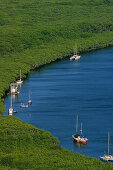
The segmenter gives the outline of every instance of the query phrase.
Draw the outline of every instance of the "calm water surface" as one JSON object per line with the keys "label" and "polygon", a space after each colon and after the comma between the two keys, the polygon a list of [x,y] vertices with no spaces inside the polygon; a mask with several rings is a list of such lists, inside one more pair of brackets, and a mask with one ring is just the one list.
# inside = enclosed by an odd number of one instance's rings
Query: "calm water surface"
{"label": "calm water surface", "polygon": [[[13,96],[13,106],[18,112],[14,116],[18,117],[23,120],[37,127],[49,131],[53,135],[59,138],[61,146],[72,151],[81,153],[85,155],[99,158],[99,156],[107,152],[107,136],[108,130],[110,133],[110,151],[113,155],[113,48],[109,48],[101,50],[82,54],[82,58],[77,62],[68,60],[69,59],[52,64],[38,71],[32,72],[29,76],[24,82],[20,89],[21,93],[17,96]],[[73,143],[72,134],[75,133],[76,116],[78,113],[79,120],[79,130],[81,121],[83,125],[83,135],[89,139],[87,145],[78,145]],[[29,94],[29,90],[31,95],[32,100],[32,104],[29,108],[25,109],[21,109],[20,106],[21,102],[27,103]],[[6,111],[4,115],[8,115],[7,111],[10,106],[10,95],[5,100]]]}

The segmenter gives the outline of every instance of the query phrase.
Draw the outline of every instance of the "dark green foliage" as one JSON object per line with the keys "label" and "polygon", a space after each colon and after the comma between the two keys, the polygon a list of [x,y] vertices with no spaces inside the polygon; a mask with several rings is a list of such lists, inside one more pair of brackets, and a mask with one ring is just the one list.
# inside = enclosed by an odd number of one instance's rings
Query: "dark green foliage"
{"label": "dark green foliage", "polygon": [[105,170],[109,169],[113,169],[111,164],[105,164],[103,163],[99,160],[95,158],[92,158],[84,156],[80,154],[73,154],[72,152],[62,148],[61,146],[57,145],[58,141],[58,139],[52,136],[50,133],[40,129],[35,128],[35,127],[24,122],[23,122],[17,118],[10,116],[0,116],[0,169],[61,169],[82,169],[80,170],[87,169],[94,169],[98,170],[102,169]]}

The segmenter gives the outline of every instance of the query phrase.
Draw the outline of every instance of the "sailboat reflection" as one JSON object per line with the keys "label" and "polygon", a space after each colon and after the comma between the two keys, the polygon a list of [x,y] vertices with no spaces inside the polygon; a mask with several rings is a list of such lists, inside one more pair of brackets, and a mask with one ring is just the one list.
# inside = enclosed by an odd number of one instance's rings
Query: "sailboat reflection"
{"label": "sailboat reflection", "polygon": [[73,141],[73,144],[75,148],[86,148],[87,146],[87,144],[83,144]]}
{"label": "sailboat reflection", "polygon": [[17,102],[18,100],[18,95],[12,95],[13,102]]}

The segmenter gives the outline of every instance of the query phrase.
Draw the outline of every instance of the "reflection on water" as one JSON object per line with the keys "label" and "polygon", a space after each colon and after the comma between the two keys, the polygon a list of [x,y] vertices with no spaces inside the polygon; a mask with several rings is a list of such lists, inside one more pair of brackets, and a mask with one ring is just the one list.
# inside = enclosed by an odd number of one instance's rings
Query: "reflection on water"
{"label": "reflection on water", "polygon": [[15,95],[16,94],[12,95],[12,99],[13,103],[17,102],[18,100],[18,95],[17,94]]}
{"label": "reflection on water", "polygon": [[78,149],[79,148],[80,149],[87,148],[87,144],[83,144],[73,141],[73,144],[76,150],[76,147]]}

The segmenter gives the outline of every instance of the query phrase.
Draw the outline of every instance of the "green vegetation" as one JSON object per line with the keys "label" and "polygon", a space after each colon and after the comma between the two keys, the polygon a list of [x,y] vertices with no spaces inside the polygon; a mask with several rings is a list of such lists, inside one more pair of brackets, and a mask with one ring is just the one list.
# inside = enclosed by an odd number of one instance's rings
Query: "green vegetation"
{"label": "green vegetation", "polygon": [[[26,74],[30,72],[30,70],[64,57],[72,55],[75,44],[76,42],[79,52],[88,51],[113,45],[113,1],[111,0],[45,0],[0,0],[0,113],[4,113],[4,97],[5,93],[9,88],[10,83],[14,82],[18,78],[20,68],[22,71],[22,77],[25,78]],[[79,154],[73,154],[73,153],[63,149],[57,144],[57,139],[52,136],[47,132],[35,128],[13,117],[0,116],[0,165],[0,169],[38,169],[60,169],[112,169],[111,164],[103,164],[100,160],[89,158]]]}
{"label": "green vegetation", "polygon": [[57,144],[58,143],[58,139],[52,136],[50,133],[43,130],[38,129],[24,122],[23,122],[17,118],[10,116],[0,116],[0,169],[6,170],[11,169],[64,169],[79,169],[83,170],[85,169],[94,170],[92,169],[101,170],[99,169],[105,170],[103,169],[108,170],[113,169],[112,165],[113,164],[109,163],[106,164],[99,160],[99,159],[87,157],[77,153],[78,154],[73,154],[72,152],[62,148],[62,147]]}

